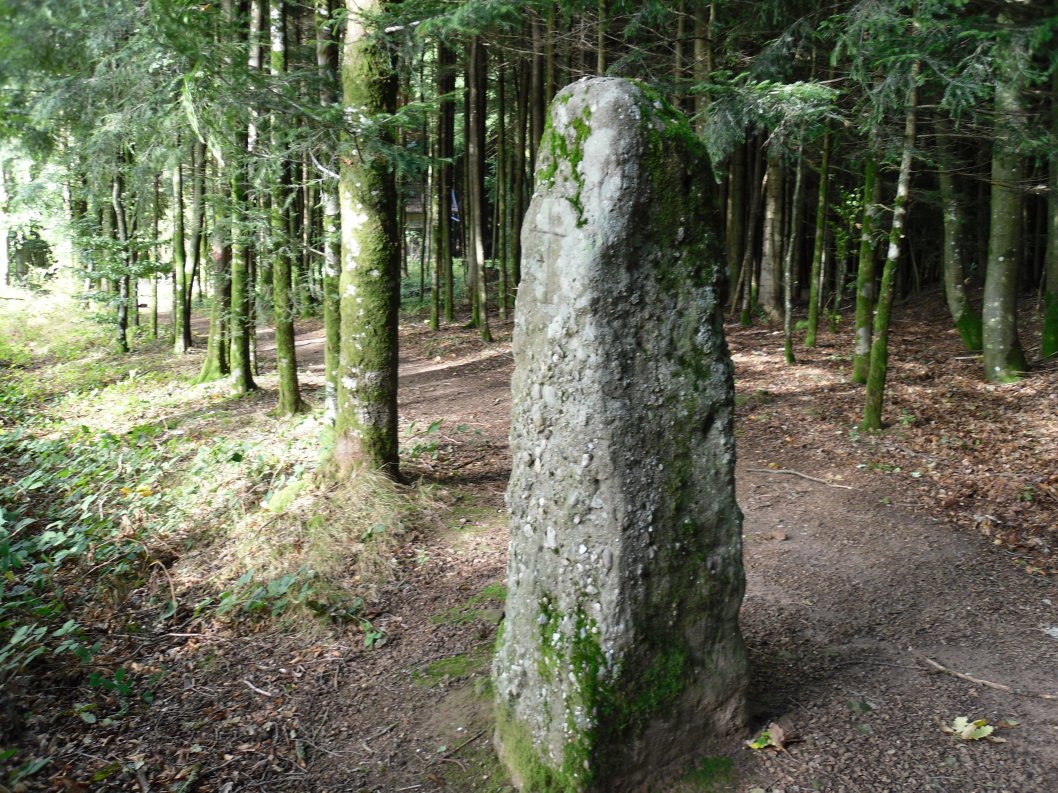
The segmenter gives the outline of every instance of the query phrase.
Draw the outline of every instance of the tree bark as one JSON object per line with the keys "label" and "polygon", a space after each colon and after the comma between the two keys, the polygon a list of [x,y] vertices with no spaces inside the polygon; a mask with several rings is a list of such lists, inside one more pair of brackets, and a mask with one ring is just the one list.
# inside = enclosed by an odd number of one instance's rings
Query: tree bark
{"label": "tree bark", "polygon": [[[1041,356],[1045,358],[1058,354],[1058,150],[1052,150],[1049,162],[1047,244],[1045,265],[1044,308],[1043,325],[1041,343]],[[1052,135],[1058,135],[1058,70],[1052,78],[1051,109]]]}
{"label": "tree bark", "polygon": [[828,201],[830,145],[829,133],[823,136],[819,176],[820,180],[818,196],[812,261],[810,271],[808,322],[804,343],[805,348],[815,348],[822,297],[821,291],[823,263],[826,244],[826,232]]}
{"label": "tree bark", "polygon": [[[1025,121],[1021,95],[1022,81],[1015,64],[1005,73],[1000,74],[995,87],[995,111],[998,127],[993,144],[991,179],[991,219],[982,313],[983,327],[982,339],[985,376],[990,382],[1009,382],[1019,379],[1029,368],[1021,347],[1017,327],[1017,273],[1022,257],[1021,222],[1023,165],[1017,137]],[[1009,63],[1019,62],[1015,52],[1003,60]],[[1011,48],[1019,47],[1019,43],[1012,43]]]}
{"label": "tree bark", "polygon": [[765,192],[765,207],[761,269],[758,300],[770,322],[781,323],[783,318],[781,286],[782,282],[783,218],[785,187],[785,173],[780,156],[772,145],[767,154],[767,188]]}
{"label": "tree bark", "polygon": [[174,352],[179,355],[184,353],[191,347],[190,314],[186,307],[189,297],[185,251],[185,232],[183,218],[183,191],[182,164],[178,159],[172,170],[172,193],[173,215],[172,248],[174,282],[173,287],[174,310],[173,314],[174,332]]}
{"label": "tree bark", "polygon": [[[363,156],[354,141],[348,141],[342,161],[339,185],[342,227],[341,326],[342,343],[339,364],[339,389],[333,460],[340,476],[358,469],[376,469],[396,480],[401,480],[398,455],[397,388],[399,285],[399,249],[396,237],[396,190],[392,171],[380,157]],[[395,107],[397,83],[387,56],[368,31],[362,15],[379,11],[383,0],[346,0],[348,12],[342,78],[345,115],[351,119],[370,118],[380,113],[392,113]],[[365,130],[354,121],[351,135],[379,134],[377,130]]]}
{"label": "tree bark", "polygon": [[[295,346],[294,313],[291,297],[292,255],[289,234],[288,206],[291,187],[291,165],[284,155],[278,164],[279,172],[271,193],[270,232],[270,258],[272,265],[272,289],[275,335],[275,350],[279,389],[278,414],[291,415],[306,409],[299,392]],[[270,24],[271,42],[270,75],[279,80],[285,75],[287,59],[286,48],[286,15],[285,0],[270,0]],[[283,141],[278,114],[273,112],[271,119],[272,158],[278,157]]]}
{"label": "tree bark", "polygon": [[969,217],[966,202],[955,177],[955,158],[950,139],[952,132],[950,123],[944,117],[938,117],[936,124],[938,147],[941,157],[939,176],[944,232],[943,255],[943,278],[947,303],[954,323],[967,350],[973,352],[982,351],[982,316],[971,306],[964,284],[965,272],[964,263]]}
{"label": "tree bark", "polygon": [[795,285],[793,271],[794,253],[800,233],[802,205],[802,186],[804,166],[803,151],[799,151],[793,194],[790,230],[790,241],[785,252],[783,270],[784,320],[784,348],[786,364],[795,364],[796,360],[793,350],[793,326],[792,317],[793,295]]}
{"label": "tree bark", "polygon": [[877,225],[881,201],[881,185],[877,172],[877,162],[871,152],[864,160],[864,205],[856,281],[855,340],[851,381],[865,385],[869,374],[875,287],[875,265],[874,230]]}
{"label": "tree bark", "polygon": [[488,301],[484,243],[487,213],[485,190],[486,91],[487,62],[485,49],[480,37],[474,36],[468,45],[468,88],[469,92],[468,111],[468,169],[470,222],[471,264],[474,272],[470,282],[476,289],[476,298],[473,304],[472,320],[477,328],[483,341],[492,342],[488,318]]}
{"label": "tree bark", "polygon": [[877,308],[874,315],[873,341],[870,352],[870,365],[867,383],[864,416],[861,428],[865,430],[881,430],[881,418],[887,372],[890,313],[893,300],[897,266],[899,259],[907,208],[917,119],[917,80],[920,69],[919,61],[912,64],[901,160],[887,254],[883,269]]}
{"label": "tree bark", "polygon": [[[210,254],[213,264],[212,302],[210,313],[210,323],[206,355],[197,381],[204,382],[219,379],[229,374],[227,339],[227,326],[231,305],[231,290],[230,285],[232,253],[230,235],[230,223],[222,223],[222,216],[230,202],[230,180],[225,188],[220,186],[220,201],[213,202],[214,206],[211,228]],[[216,163],[218,175],[223,167]],[[224,185],[224,180],[220,179],[217,184]]]}
{"label": "tree bark", "polygon": [[[322,274],[322,296],[325,337],[324,367],[325,371],[325,396],[324,419],[332,425],[337,414],[338,380],[337,376],[340,345],[340,294],[339,290],[341,245],[340,213],[337,180],[331,173],[320,172],[321,181],[323,253]],[[331,27],[333,23],[332,0],[316,0],[315,12],[317,69],[320,82],[319,102],[325,109],[337,104],[338,51]],[[319,155],[327,162],[335,162],[329,147]]]}
{"label": "tree bark", "polygon": [[114,214],[116,235],[121,251],[122,271],[118,276],[118,294],[116,306],[116,340],[119,351],[126,354],[129,350],[128,339],[130,283],[131,279],[130,242],[124,203],[124,193],[123,180],[119,170],[112,181],[112,206]]}

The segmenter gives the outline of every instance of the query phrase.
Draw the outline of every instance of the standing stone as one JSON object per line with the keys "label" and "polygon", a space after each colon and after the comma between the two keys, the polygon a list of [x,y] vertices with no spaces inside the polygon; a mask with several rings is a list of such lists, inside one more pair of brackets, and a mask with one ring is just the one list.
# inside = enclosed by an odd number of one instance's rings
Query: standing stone
{"label": "standing stone", "polygon": [[523,275],[515,311],[512,437],[513,469],[507,496],[512,520],[505,624],[493,670],[497,695],[497,748],[522,791],[560,793],[639,791],[649,788],[678,766],[708,754],[709,739],[744,723],[747,657],[736,620],[745,587],[741,558],[741,514],[734,497],[733,373],[722,332],[719,284],[723,259],[716,230],[722,222],[703,149],[682,117],[649,90],[623,80],[599,78],[570,85],[555,98],[540,152],[536,192],[523,231]]}

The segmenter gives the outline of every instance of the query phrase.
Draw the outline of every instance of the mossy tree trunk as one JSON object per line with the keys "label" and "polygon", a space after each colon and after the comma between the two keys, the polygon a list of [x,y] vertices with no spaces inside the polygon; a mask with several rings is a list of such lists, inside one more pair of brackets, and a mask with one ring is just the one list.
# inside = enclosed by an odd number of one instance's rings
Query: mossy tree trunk
{"label": "mossy tree trunk", "polygon": [[943,255],[943,277],[947,304],[954,323],[967,350],[978,353],[982,348],[982,322],[980,313],[973,308],[966,293],[964,260],[966,256],[969,215],[964,195],[957,182],[955,173],[956,163],[951,139],[952,131],[950,121],[940,116],[936,123],[937,139],[942,161],[938,172],[942,205],[944,232]]}
{"label": "mossy tree trunk", "polygon": [[900,255],[911,179],[911,169],[916,132],[917,116],[917,81],[920,70],[920,62],[916,61],[912,64],[901,160],[886,259],[884,263],[877,306],[874,317],[873,340],[870,353],[870,365],[867,383],[864,416],[861,426],[864,430],[881,430],[881,419],[887,373],[890,314],[894,296],[897,267]]}
{"label": "mossy tree trunk", "polygon": [[[279,172],[271,191],[269,258],[271,262],[276,362],[279,390],[277,411],[281,415],[292,415],[306,408],[299,394],[295,346],[294,309],[291,292],[292,267],[293,257],[290,241],[288,217],[291,187],[291,164],[284,154],[277,164]],[[287,62],[286,41],[286,13],[285,0],[271,0],[269,17],[271,34],[270,73],[273,78],[280,79],[285,75]],[[279,157],[279,151],[285,142],[279,113],[273,112],[271,118],[271,141],[273,158]]]}
{"label": "mossy tree trunk", "polygon": [[985,376],[990,382],[1010,382],[1018,379],[1029,369],[1021,347],[1017,327],[1017,271],[1022,255],[1021,225],[1023,164],[1019,151],[1018,135],[1023,134],[1025,121],[1022,103],[1022,79],[1019,69],[1018,49],[1023,45],[1015,41],[1010,43],[1011,51],[1004,60],[1008,69],[999,76],[995,88],[995,110],[998,126],[993,145],[991,180],[991,219],[982,313],[983,325],[982,341]]}
{"label": "mossy tree trunk", "polygon": [[384,6],[383,0],[345,0],[348,13],[342,72],[344,112],[354,122],[342,151],[339,187],[342,232],[341,305],[341,349],[339,359],[338,412],[335,423],[334,462],[340,476],[361,468],[376,469],[399,481],[397,402],[397,326],[399,306],[399,251],[396,222],[396,189],[392,170],[376,148],[367,146],[367,135],[383,135],[372,120],[379,115],[395,111],[397,83],[388,55],[366,26],[364,16],[376,13]]}
{"label": "mossy tree trunk", "polygon": [[[340,215],[337,180],[333,174],[324,172],[321,177],[322,220],[323,230],[322,297],[325,335],[325,419],[332,424],[337,414],[338,372],[338,359],[340,347],[340,305],[339,292],[341,241]],[[320,103],[326,109],[337,103],[338,52],[331,28],[333,22],[332,0],[316,0],[316,42],[317,64],[320,82]]]}
{"label": "mossy tree trunk", "polygon": [[826,232],[829,189],[830,135],[825,133],[822,143],[819,177],[820,181],[819,185],[812,260],[810,271],[809,298],[807,326],[804,344],[806,348],[815,348],[822,300],[822,277],[824,256],[826,245]]}
{"label": "mossy tree trunk", "polygon": [[869,375],[875,288],[875,258],[874,235],[877,227],[881,201],[881,183],[878,177],[877,161],[871,153],[864,160],[863,194],[864,204],[856,280],[856,301],[854,325],[854,347],[851,380],[856,383],[865,384]]}

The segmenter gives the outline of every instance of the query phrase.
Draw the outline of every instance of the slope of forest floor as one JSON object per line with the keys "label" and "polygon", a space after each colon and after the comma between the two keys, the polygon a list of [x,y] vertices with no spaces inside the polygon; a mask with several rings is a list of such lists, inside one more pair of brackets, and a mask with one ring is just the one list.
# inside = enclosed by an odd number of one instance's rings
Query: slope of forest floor
{"label": "slope of forest floor", "polygon": [[[82,366],[49,352],[8,365],[10,376],[68,378],[33,393],[32,408],[49,419],[28,427],[42,442],[79,430],[174,450],[171,466],[152,479],[124,467],[110,485],[146,502],[183,472],[216,480],[185,497],[183,526],[146,543],[137,578],[105,599],[80,598],[76,617],[99,646],[87,666],[45,656],[6,679],[0,702],[0,754],[10,790],[488,792],[512,791],[491,753],[488,663],[504,599],[510,325],[494,327],[498,342],[485,346],[469,330],[453,327],[438,334],[410,320],[402,330],[401,411],[405,471],[417,480],[410,512],[356,512],[361,495],[310,482],[322,428],[314,417],[274,418],[274,377],[249,399],[227,400],[222,384],[187,385],[201,362],[198,352],[175,360],[160,344],[143,344],[125,360],[108,354]],[[741,621],[752,660],[752,731],[704,748],[700,765],[681,780],[659,782],[658,791],[1050,791],[1058,777],[1058,421],[1055,417],[1058,371],[1045,363],[1019,384],[992,387],[979,381],[980,360],[962,353],[935,300],[905,306],[895,317],[887,412],[891,426],[878,436],[856,433],[863,391],[847,382],[848,334],[827,335],[792,368],[782,364],[782,335],[765,328],[727,328],[736,370],[739,501],[743,509],[747,589]],[[360,592],[363,604],[325,597],[329,622],[307,619],[305,609],[279,610],[285,577],[269,579],[247,596],[231,578],[262,562],[262,546],[316,565],[306,549],[320,531],[344,548],[328,569],[338,592]],[[298,354],[307,396],[317,405],[322,381],[322,333],[309,321],[299,332]],[[1004,743],[959,740],[941,729],[959,717],[988,720]],[[782,749],[750,750],[744,742],[774,721],[786,732]],[[122,513],[130,531],[158,519],[147,504]],[[34,461],[20,457],[0,471],[0,486],[11,486]],[[62,580],[66,593],[88,590],[92,569]],[[261,361],[269,359],[268,337],[261,336]]]}

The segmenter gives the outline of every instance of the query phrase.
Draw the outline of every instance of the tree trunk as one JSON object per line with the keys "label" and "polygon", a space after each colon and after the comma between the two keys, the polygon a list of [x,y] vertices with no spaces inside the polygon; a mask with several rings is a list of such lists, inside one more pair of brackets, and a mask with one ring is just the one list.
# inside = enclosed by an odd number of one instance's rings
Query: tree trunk
{"label": "tree trunk", "polygon": [[607,68],[607,57],[606,48],[607,30],[608,4],[607,0],[598,0],[597,10],[598,14],[597,36],[596,47],[596,67],[595,71],[598,76],[605,76]]}
{"label": "tree trunk", "polygon": [[150,338],[155,341],[158,337],[158,296],[159,264],[158,243],[160,215],[160,175],[156,173],[153,178],[152,234],[151,258],[153,266],[153,271],[150,276],[151,286]]}
{"label": "tree trunk", "polygon": [[509,212],[508,199],[509,194],[507,130],[506,119],[506,64],[500,63],[498,67],[497,84],[497,138],[495,199],[497,222],[495,227],[498,238],[498,246],[494,253],[494,258],[499,264],[500,282],[498,305],[500,318],[506,320],[508,313],[508,275],[509,229],[508,216]]}
{"label": "tree trunk", "polygon": [[253,289],[253,281],[247,254],[252,233],[247,231],[244,216],[247,204],[246,185],[246,163],[241,161],[232,163],[231,206],[231,288],[230,353],[231,385],[233,395],[240,396],[257,388],[253,378],[253,363],[251,355],[251,337],[254,333],[255,323],[251,313],[251,296]]}
{"label": "tree trunk", "polygon": [[[340,295],[339,291],[341,246],[340,214],[337,179],[329,173],[320,172],[321,187],[323,238],[322,295],[325,341],[324,365],[325,373],[325,395],[324,420],[332,425],[337,414],[338,373],[338,360],[340,349]],[[320,103],[325,109],[337,104],[338,51],[331,28],[333,17],[332,0],[316,0],[316,49],[318,74],[320,82]],[[320,152],[320,156],[333,167],[337,167],[333,152],[328,149]]]}
{"label": "tree trunk", "polygon": [[881,418],[887,372],[890,315],[893,298],[897,266],[899,259],[911,179],[911,169],[917,122],[917,80],[920,68],[919,62],[915,61],[912,65],[903,143],[892,222],[886,259],[884,263],[877,308],[874,315],[873,341],[870,352],[870,366],[867,382],[864,418],[860,428],[866,430],[881,430]]}
{"label": "tree trunk", "polygon": [[746,243],[745,219],[746,157],[747,145],[743,143],[736,146],[728,175],[727,208],[725,224],[725,244],[728,274],[731,286],[731,292],[728,310],[733,312],[737,306],[738,296],[737,284],[740,280],[744,247]]}
{"label": "tree trunk", "polygon": [[759,147],[755,147],[754,158],[754,168],[752,176],[748,220],[745,228],[746,234],[739,280],[740,287],[736,287],[736,301],[741,294],[740,324],[744,326],[752,325],[754,263],[756,251],[756,231],[760,217],[763,194],[766,190],[768,177],[764,165],[764,155]]}
{"label": "tree trunk", "polygon": [[535,167],[537,155],[544,128],[547,100],[545,99],[544,50],[544,36],[543,23],[535,12],[530,19],[532,52],[529,101],[530,113],[529,172],[535,180]]}
{"label": "tree trunk", "polygon": [[174,353],[184,354],[191,347],[190,314],[186,307],[189,297],[185,251],[185,239],[182,202],[183,195],[182,164],[178,159],[172,171],[172,193],[173,215],[172,248],[174,282],[173,289],[174,311],[173,315],[174,331]]}
{"label": "tree trunk", "polygon": [[[995,110],[997,129],[993,144],[991,179],[991,220],[982,314],[983,324],[982,340],[985,377],[991,382],[1009,382],[1019,379],[1029,368],[1021,347],[1017,327],[1017,274],[1022,256],[1021,234],[1023,165],[1017,137],[1022,130],[1025,121],[1021,93],[1023,87],[1018,65],[1012,65],[1007,73],[1001,73],[995,87]],[[1018,64],[1022,61],[1010,52],[1007,63]]]}
{"label": "tree trunk", "polygon": [[[455,88],[454,53],[445,43],[439,41],[437,57],[437,90],[439,98],[436,139],[438,164],[436,177],[438,217],[436,246],[435,281],[443,279],[444,318],[446,322],[454,321],[454,280],[452,262],[452,202],[455,110],[451,95]],[[439,326],[439,320],[432,325],[436,330]]]}
{"label": "tree trunk", "polygon": [[767,155],[767,188],[765,192],[765,207],[761,269],[758,299],[770,322],[781,323],[783,318],[781,286],[782,282],[783,218],[785,187],[784,169],[779,155],[775,150],[775,146],[770,146]]}
{"label": "tree trunk", "polygon": [[954,170],[956,165],[950,137],[952,132],[950,123],[944,117],[938,117],[936,123],[937,138],[941,161],[938,174],[940,187],[944,229],[943,258],[943,277],[947,302],[953,320],[967,350],[973,352],[982,351],[982,317],[971,305],[965,289],[963,260],[965,256],[969,215],[964,197],[956,181]]}
{"label": "tree trunk", "polygon": [[820,180],[819,184],[813,253],[810,274],[808,315],[808,323],[804,343],[805,348],[815,348],[822,297],[821,291],[824,254],[826,243],[826,232],[828,201],[830,145],[829,133],[823,136],[819,176]]}
{"label": "tree trunk", "polygon": [[[1045,272],[1044,302],[1044,311],[1041,344],[1041,356],[1045,358],[1058,354],[1058,150],[1052,150],[1049,162],[1049,170],[1047,241]],[[1052,135],[1058,135],[1058,70],[1052,78],[1051,110]]]}
{"label": "tree trunk", "polygon": [[[287,206],[291,188],[291,163],[284,157],[278,164],[280,171],[271,193],[270,229],[271,233],[270,258],[272,265],[272,289],[275,335],[275,350],[279,389],[278,414],[291,415],[305,409],[298,387],[293,308],[291,297],[292,262],[293,258],[290,248]],[[271,0],[269,17],[271,38],[270,74],[275,79],[281,79],[286,73],[286,17],[285,0]],[[271,133],[272,156],[276,158],[284,142],[278,113],[272,112]]]}
{"label": "tree trunk", "polygon": [[[226,190],[220,187],[220,201],[215,201],[211,229],[210,257],[213,263],[212,300],[210,314],[210,322],[206,353],[202,368],[198,377],[198,383],[219,379],[229,374],[226,326],[230,315],[231,292],[230,283],[232,254],[230,236],[230,224],[222,223],[222,215],[230,204],[230,181]],[[215,162],[218,176],[223,166]],[[218,179],[217,185],[225,184],[224,179]]]}
{"label": "tree trunk", "polygon": [[875,286],[875,253],[873,236],[881,206],[881,183],[878,177],[876,159],[869,153],[864,162],[864,205],[856,281],[855,340],[851,380],[856,383],[865,384],[869,375]]}
{"label": "tree trunk", "polygon": [[130,244],[129,235],[124,205],[123,188],[123,181],[119,171],[112,180],[112,204],[115,220],[115,229],[122,262],[122,272],[117,276],[118,284],[118,297],[116,305],[116,340],[119,351],[126,354],[129,350],[128,339],[130,283],[131,279]]}
{"label": "tree trunk", "polygon": [[794,254],[800,235],[802,204],[802,186],[804,166],[803,151],[799,151],[793,194],[789,241],[784,257],[783,276],[784,316],[784,348],[786,364],[795,364],[796,360],[793,350],[793,335],[792,310],[794,289],[795,285],[793,271]]}
{"label": "tree trunk", "polygon": [[187,341],[189,348],[193,343],[193,338],[190,334],[191,322],[192,297],[196,278],[199,274],[201,247],[203,230],[206,145],[203,140],[196,138],[191,148],[192,188],[192,200],[188,217],[187,242],[187,251],[185,255],[185,266],[187,273],[185,280],[187,293],[183,305],[185,316],[183,322],[189,333]]}
{"label": "tree trunk", "polygon": [[471,39],[468,49],[468,176],[470,220],[471,264],[474,272],[470,282],[476,289],[473,318],[483,341],[492,342],[488,319],[487,280],[485,274],[485,258],[484,241],[486,230],[487,206],[485,192],[485,161],[487,64],[485,48],[479,36]]}
{"label": "tree trunk", "polygon": [[[399,249],[396,237],[396,191],[393,174],[387,163],[378,158],[365,159],[349,144],[343,157],[339,184],[343,251],[341,279],[341,350],[339,364],[339,391],[333,459],[340,476],[362,468],[379,470],[395,480],[401,480],[398,453],[397,390],[399,283]],[[379,12],[383,0],[346,0],[348,12],[342,80],[346,118],[394,112],[397,86],[386,51],[367,29],[362,15]]]}

